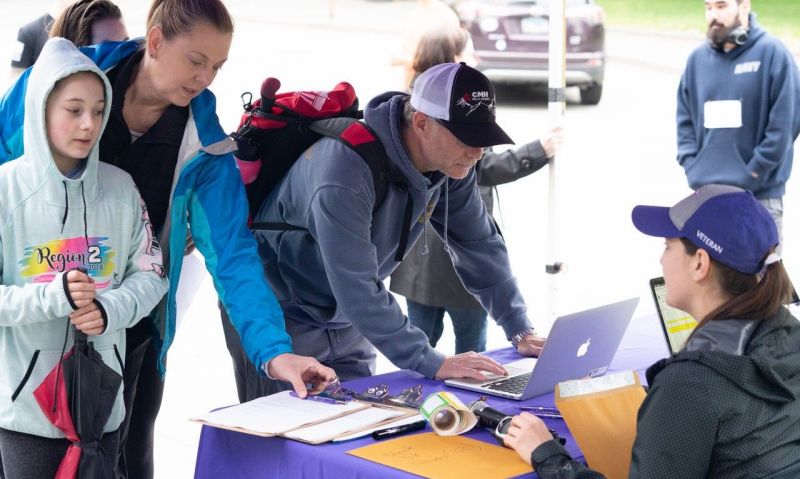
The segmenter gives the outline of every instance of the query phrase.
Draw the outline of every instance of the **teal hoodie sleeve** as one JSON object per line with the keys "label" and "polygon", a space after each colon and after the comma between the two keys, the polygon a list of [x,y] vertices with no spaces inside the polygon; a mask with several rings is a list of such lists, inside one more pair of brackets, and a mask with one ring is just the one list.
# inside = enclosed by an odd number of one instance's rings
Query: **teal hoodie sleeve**
{"label": "teal hoodie sleeve", "polygon": [[188,205],[189,221],[192,235],[198,249],[204,257],[218,295],[241,338],[244,349],[253,363],[263,373],[261,366],[277,355],[291,352],[291,341],[285,330],[282,310],[267,282],[257,251],[257,244],[247,226],[248,207],[243,185],[231,154],[225,154],[205,163],[199,172],[196,184]]}
{"label": "teal hoodie sleeve", "polygon": [[106,320],[106,328],[103,333],[131,327],[142,318],[148,315],[159,302],[167,290],[168,285],[163,266],[161,251],[153,234],[146,209],[138,191],[131,182],[129,188],[131,192],[128,204],[130,208],[141,211],[141,214],[134,215],[133,235],[123,280],[118,288],[105,291],[96,297],[96,301],[100,304]]}
{"label": "teal hoodie sleeve", "polygon": [[0,164],[17,158],[23,154],[23,133],[24,111],[24,99],[27,88],[28,78],[31,70],[30,68],[23,73],[6,93],[0,101]]}

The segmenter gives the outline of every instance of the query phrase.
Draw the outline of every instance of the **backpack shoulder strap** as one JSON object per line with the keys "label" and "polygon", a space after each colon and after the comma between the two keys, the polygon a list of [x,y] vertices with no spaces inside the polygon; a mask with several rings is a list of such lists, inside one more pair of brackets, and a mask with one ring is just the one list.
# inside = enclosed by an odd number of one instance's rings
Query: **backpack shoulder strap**
{"label": "backpack shoulder strap", "polygon": [[387,193],[389,183],[405,183],[404,177],[394,174],[381,141],[369,126],[355,118],[342,117],[320,120],[312,123],[309,128],[315,132],[338,141],[357,153],[368,165],[372,174],[375,196],[375,203],[373,207],[373,213],[380,207]]}
{"label": "backpack shoulder strap", "polygon": [[356,152],[368,165],[372,173],[373,183],[375,191],[375,203],[373,207],[373,214],[378,210],[385,198],[390,184],[394,184],[407,192],[407,198],[395,260],[399,262],[403,260],[408,247],[408,237],[411,225],[411,220],[413,208],[413,199],[404,176],[391,165],[384,148],[376,134],[366,123],[359,121],[355,118],[341,117],[316,121],[310,126],[311,130],[330,138],[337,140]]}
{"label": "backpack shoulder strap", "polygon": [[[375,196],[375,203],[372,211],[373,215],[382,204],[386,196],[390,184],[394,184],[407,192],[407,200],[404,212],[400,238],[395,260],[402,261],[408,246],[408,237],[411,225],[411,219],[413,207],[413,200],[404,176],[391,165],[381,142],[373,130],[365,123],[350,117],[338,117],[314,121],[309,125],[309,129],[321,135],[338,141],[357,153],[368,165],[372,174]],[[283,223],[255,223],[250,227],[254,229],[273,230],[301,230],[301,228]]]}

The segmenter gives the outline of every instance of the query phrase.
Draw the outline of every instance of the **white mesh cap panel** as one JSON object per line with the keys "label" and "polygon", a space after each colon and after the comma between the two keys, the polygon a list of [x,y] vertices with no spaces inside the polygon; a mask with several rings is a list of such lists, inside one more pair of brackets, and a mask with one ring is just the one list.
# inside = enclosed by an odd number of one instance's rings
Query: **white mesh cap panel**
{"label": "white mesh cap panel", "polygon": [[410,102],[415,109],[429,116],[446,121],[450,121],[450,104],[455,76],[461,65],[456,63],[447,63],[434,66],[422,73],[415,82]]}
{"label": "white mesh cap panel", "polygon": [[691,195],[678,203],[669,210],[669,216],[674,225],[681,231],[690,217],[696,212],[698,208],[708,200],[714,197],[725,194],[742,192],[743,190],[737,187],[725,185],[713,184],[715,185],[706,185],[696,190],[695,194]]}

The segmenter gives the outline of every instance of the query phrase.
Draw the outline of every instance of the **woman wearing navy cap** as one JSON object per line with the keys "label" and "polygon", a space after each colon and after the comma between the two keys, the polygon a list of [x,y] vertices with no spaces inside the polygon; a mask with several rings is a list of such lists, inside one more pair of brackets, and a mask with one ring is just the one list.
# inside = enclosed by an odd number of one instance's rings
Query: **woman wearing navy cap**
{"label": "woman wearing navy cap", "polygon": [[[683,350],[651,366],[646,372],[650,390],[638,413],[637,434],[633,449],[629,477],[666,478],[720,477],[733,478],[800,478],[800,324],[783,305],[791,299],[793,287],[775,251],[778,241],[777,227],[765,208],[749,192],[730,186],[706,185],[671,208],[638,205],[631,214],[635,227],[645,234],[667,239],[661,261],[667,289],[667,303],[691,314],[700,321]],[[533,465],[541,478],[596,478],[602,475],[573,460],[538,418],[525,413],[514,418],[505,442]]]}

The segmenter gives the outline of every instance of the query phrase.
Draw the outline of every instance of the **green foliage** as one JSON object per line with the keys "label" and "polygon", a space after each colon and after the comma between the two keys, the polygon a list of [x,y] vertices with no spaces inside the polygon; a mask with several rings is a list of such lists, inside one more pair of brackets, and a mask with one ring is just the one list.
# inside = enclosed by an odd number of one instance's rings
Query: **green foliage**
{"label": "green foliage", "polygon": [[[604,7],[608,24],[614,26],[632,26],[668,30],[688,30],[705,31],[704,8],[704,0],[597,0]],[[800,0],[751,0],[753,9],[758,15],[759,22],[765,29],[778,36],[800,38]]]}

